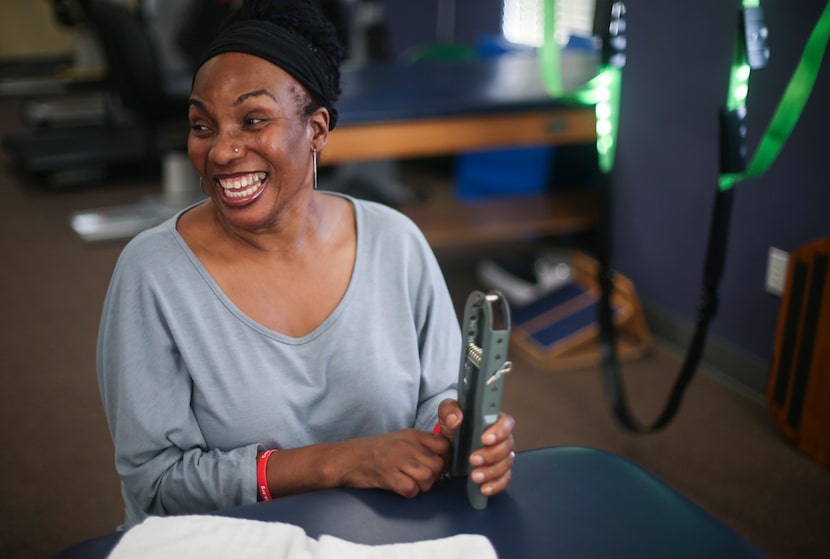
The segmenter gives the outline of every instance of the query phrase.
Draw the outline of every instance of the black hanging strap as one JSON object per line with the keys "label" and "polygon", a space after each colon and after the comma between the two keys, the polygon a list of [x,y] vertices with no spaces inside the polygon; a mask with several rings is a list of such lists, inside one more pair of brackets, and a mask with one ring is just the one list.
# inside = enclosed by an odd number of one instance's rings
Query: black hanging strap
{"label": "black hanging strap", "polygon": [[710,322],[717,312],[718,300],[718,288],[723,272],[733,196],[733,190],[718,190],[713,211],[703,281],[703,292],[698,310],[697,325],[680,370],[664,407],[657,419],[651,425],[643,425],[636,421],[629,408],[616,353],[616,337],[611,300],[613,292],[613,272],[610,267],[611,235],[612,179],[610,173],[602,173],[600,210],[601,220],[597,255],[599,264],[598,279],[600,285],[599,324],[600,363],[608,400],[618,422],[629,431],[643,434],[659,431],[671,422],[679,408],[685,391],[698,368],[705,346]]}

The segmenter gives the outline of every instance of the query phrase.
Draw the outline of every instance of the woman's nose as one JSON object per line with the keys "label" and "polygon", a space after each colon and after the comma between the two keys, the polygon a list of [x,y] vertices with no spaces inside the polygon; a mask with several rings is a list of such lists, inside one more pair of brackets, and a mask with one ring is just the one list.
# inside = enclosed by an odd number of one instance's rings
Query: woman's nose
{"label": "woman's nose", "polygon": [[211,148],[211,156],[216,163],[225,165],[229,163],[243,155],[243,150],[236,137],[230,134],[225,133],[219,135],[215,140]]}

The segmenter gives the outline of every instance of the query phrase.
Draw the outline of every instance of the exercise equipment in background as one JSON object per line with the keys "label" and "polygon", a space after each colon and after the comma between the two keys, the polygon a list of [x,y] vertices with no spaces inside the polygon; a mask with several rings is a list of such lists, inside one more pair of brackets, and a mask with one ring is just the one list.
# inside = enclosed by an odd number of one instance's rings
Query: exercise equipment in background
{"label": "exercise equipment in background", "polygon": [[[176,37],[183,35],[182,42],[196,49],[206,40],[204,36],[229,13],[230,4],[219,0],[180,0],[173,2],[141,1],[133,8],[114,0],[54,0],[55,18],[63,25],[79,29],[79,41],[97,54],[94,70],[98,73],[95,94],[53,97],[46,103],[30,98],[21,103],[24,117],[31,125],[30,129],[13,133],[3,138],[4,147],[17,167],[48,187],[63,188],[99,183],[114,177],[157,174],[166,168],[161,162],[165,151],[157,133],[159,108],[171,97],[187,99],[192,71],[192,53],[176,45]],[[75,65],[80,67],[65,70],[67,76],[87,75],[92,72],[90,56],[76,57]],[[152,74],[152,82],[146,84],[139,80]],[[116,13],[120,17],[113,24],[110,15]],[[155,51],[165,52],[165,57],[156,56]],[[102,17],[109,22],[101,25]]]}
{"label": "exercise equipment in background", "polygon": [[188,129],[186,116],[192,72],[188,69],[172,73],[166,72],[161,51],[141,14],[119,3],[108,0],[87,0],[84,4],[84,13],[103,46],[112,87],[125,108],[133,114],[141,125],[147,151],[156,161],[161,161],[162,192],[160,196],[148,197],[132,205],[97,208],[75,212],[70,218],[71,228],[83,239],[89,241],[114,239],[132,236],[142,230],[160,223],[188,204],[204,197],[199,191],[198,176],[192,168],[186,153],[186,145]]}
{"label": "exercise equipment in background", "polygon": [[[597,279],[598,262],[581,251],[569,250],[560,255],[561,264],[568,267],[568,278],[559,285],[546,289],[545,293],[526,304],[514,307],[512,337],[513,347],[538,368],[548,372],[556,372],[594,365],[599,357],[597,314],[601,292]],[[617,355],[622,362],[641,358],[650,350],[651,338],[643,312],[639,302],[634,284],[627,277],[615,272],[612,304],[614,325],[617,333]]]}
{"label": "exercise equipment in background", "polygon": [[[811,92],[830,34],[830,1],[807,42],[803,55],[750,164],[746,164],[745,128],[746,106],[751,69],[764,67],[768,59],[767,32],[759,0],[743,0],[736,35],[726,104],[720,115],[720,177],[711,224],[703,276],[703,291],[696,328],[682,365],[663,410],[653,423],[644,425],[635,420],[628,406],[618,361],[618,334],[615,327],[613,302],[614,276],[611,266],[612,173],[616,148],[622,70],[625,60],[625,8],[622,2],[602,1],[597,0],[594,30],[602,44],[602,63],[597,77],[572,95],[578,101],[595,104],[597,121],[597,149],[601,174],[601,223],[597,238],[598,280],[601,290],[598,312],[601,365],[608,401],[619,424],[629,431],[642,434],[659,431],[669,424],[679,409],[685,389],[693,378],[702,357],[709,326],[717,311],[719,286],[724,267],[734,184],[759,175],[772,164],[796,123]],[[558,48],[554,40],[555,0],[545,0],[545,42],[540,59],[542,74],[552,93],[560,96]]]}

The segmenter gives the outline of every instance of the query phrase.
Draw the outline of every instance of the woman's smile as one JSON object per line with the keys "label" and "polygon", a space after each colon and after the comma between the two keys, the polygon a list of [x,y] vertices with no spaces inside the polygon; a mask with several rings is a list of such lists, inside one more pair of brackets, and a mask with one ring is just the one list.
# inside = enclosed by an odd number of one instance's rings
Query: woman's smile
{"label": "woman's smile", "polygon": [[242,206],[250,204],[254,201],[264,192],[267,180],[268,174],[264,172],[254,172],[217,177],[216,182],[218,183],[220,196],[225,204],[231,206]]}

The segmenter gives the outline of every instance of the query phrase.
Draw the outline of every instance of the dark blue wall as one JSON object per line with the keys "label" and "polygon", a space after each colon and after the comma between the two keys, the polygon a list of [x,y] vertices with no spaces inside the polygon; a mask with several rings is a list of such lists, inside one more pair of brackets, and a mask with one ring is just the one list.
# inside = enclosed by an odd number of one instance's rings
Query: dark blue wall
{"label": "dark blue wall", "polygon": [[[392,34],[391,38],[395,51],[401,54],[412,48],[437,41],[437,21],[439,0],[384,0],[384,13]],[[473,46],[477,40],[484,35],[500,35],[502,0],[455,0],[456,9],[454,37],[456,41]]]}
{"label": "dark blue wall", "polygon": [[[725,101],[737,1],[705,0],[690,6],[681,3],[629,0],[629,60],[624,77],[614,230],[617,266],[634,281],[645,303],[693,322],[700,289],[700,278],[717,175],[717,110]],[[790,252],[815,237],[830,235],[830,181],[827,176],[830,76],[825,63],[805,112],[776,163],[764,176],[737,185],[726,269],[722,285],[720,311],[711,333],[767,361],[771,355],[781,299],[763,291],[768,247],[774,246]],[[752,73],[748,106],[749,153],[753,152],[799,59],[803,46],[825,3],[820,0],[801,0],[797,5],[781,0],[763,2],[770,33],[771,60],[767,68]]]}
{"label": "dark blue wall", "polygon": [[[628,63],[624,73],[620,136],[615,179],[616,196],[614,213],[615,266],[634,281],[644,304],[691,326],[695,321],[711,209],[718,176],[718,142],[717,113],[725,99],[739,1],[703,0],[693,3],[665,1],[628,0]],[[826,165],[830,162],[830,72],[825,63],[805,112],[776,163],[764,176],[737,185],[720,311],[711,329],[712,334],[741,351],[768,361],[771,355],[781,299],[764,291],[767,250],[771,245],[790,252],[815,237],[830,235],[830,181]],[[749,153],[753,152],[796,65],[808,35],[825,5],[824,0],[772,1],[763,2],[769,28],[772,57],[767,68],[752,73],[748,107]],[[399,50],[432,38],[436,1],[387,0],[386,10]],[[473,40],[481,33],[499,32],[501,0],[458,1],[458,39]]]}

